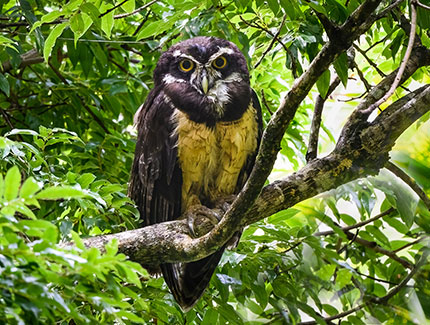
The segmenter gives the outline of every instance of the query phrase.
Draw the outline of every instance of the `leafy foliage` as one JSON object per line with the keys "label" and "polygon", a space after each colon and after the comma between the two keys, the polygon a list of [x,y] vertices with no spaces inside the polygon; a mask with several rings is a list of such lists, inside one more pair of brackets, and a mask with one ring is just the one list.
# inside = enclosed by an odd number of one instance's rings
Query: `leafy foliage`
{"label": "leafy foliage", "polygon": [[[248,60],[253,87],[261,98],[265,123],[279,104],[281,96],[303,72],[325,43],[326,36],[318,14],[341,25],[363,1],[292,1],[288,0],[250,1],[217,1],[167,0],[163,2],[78,0],[69,1],[22,0],[1,2],[0,39],[0,58],[3,67],[0,78],[0,193],[0,322],[13,324],[86,323],[156,323],[226,324],[297,323],[311,319],[323,324],[326,317],[334,316],[385,295],[405,277],[428,245],[430,212],[406,185],[389,173],[347,184],[248,227],[237,250],[226,253],[209,288],[196,307],[184,315],[175,304],[162,279],[150,277],[144,269],[116,252],[116,243],[109,243],[105,253],[83,247],[80,237],[123,231],[139,226],[139,215],[125,194],[134,149],[133,115],[151,88],[153,70],[161,51],[180,40],[199,35],[211,35],[229,39],[237,44]],[[343,121],[335,116],[348,116],[365,90],[362,77],[372,86],[397,67],[403,56],[408,37],[399,18],[410,10],[403,2],[396,10],[377,21],[356,46],[356,69],[351,71],[346,54],[339,55],[332,69],[322,75],[311,94],[303,103],[283,139],[281,154],[270,179],[283,177],[304,165],[312,113],[316,95],[326,96],[334,76],[339,76],[343,89],[328,104],[322,127],[320,152],[328,152],[333,146]],[[342,324],[364,324],[374,320],[391,323],[429,322],[430,308],[428,274],[430,266],[425,265],[415,277],[415,282],[389,300],[389,304],[371,304],[343,317]],[[420,147],[398,147],[394,160],[429,194],[429,134],[421,131]],[[418,11],[419,36],[423,46],[430,47],[430,41],[425,31],[430,25],[427,12],[422,7]],[[406,87],[429,82],[428,67],[417,71]],[[60,248],[58,242],[73,239],[76,248]],[[391,252],[404,262],[394,259],[385,252]],[[341,227],[350,226],[351,237]],[[415,136],[415,129],[406,141]]]}

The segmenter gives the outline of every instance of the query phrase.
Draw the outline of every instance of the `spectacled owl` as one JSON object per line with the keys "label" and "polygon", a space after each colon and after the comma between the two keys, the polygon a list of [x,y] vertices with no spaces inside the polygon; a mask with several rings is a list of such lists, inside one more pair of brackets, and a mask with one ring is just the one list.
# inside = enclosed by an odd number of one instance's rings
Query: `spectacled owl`
{"label": "spectacled owl", "polygon": [[[136,203],[144,226],[177,219],[188,210],[197,206],[213,208],[216,201],[240,192],[252,168],[260,140],[262,127],[261,110],[257,96],[250,86],[249,74],[244,56],[232,42],[214,37],[196,37],[176,44],[161,55],[153,74],[154,86],[135,116],[138,134],[130,181],[129,195]],[[160,265],[163,276],[175,299],[184,310],[190,309],[202,295],[224,251],[225,246],[211,255],[198,261],[187,263],[172,263]]]}

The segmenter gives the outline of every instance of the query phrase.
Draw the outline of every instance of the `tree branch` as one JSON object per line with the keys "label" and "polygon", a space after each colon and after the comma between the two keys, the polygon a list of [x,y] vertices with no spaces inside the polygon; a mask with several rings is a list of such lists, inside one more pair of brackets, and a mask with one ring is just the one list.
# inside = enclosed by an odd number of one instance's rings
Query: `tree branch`
{"label": "tree branch", "polygon": [[[27,66],[34,64],[40,63],[44,61],[42,55],[41,57],[36,49],[33,49],[21,55],[21,62],[19,66],[20,69],[24,68]],[[2,64],[2,72],[8,72],[12,70],[13,68],[11,61],[7,61]]]}
{"label": "tree branch", "polygon": [[[222,240],[216,241],[217,236],[228,235],[236,230],[256,222],[277,212],[288,208],[306,199],[358,178],[376,174],[388,162],[388,153],[399,135],[416,120],[430,110],[430,84],[408,95],[387,107],[372,123],[364,124],[361,130],[357,130],[342,147],[338,147],[328,156],[314,160],[297,172],[281,180],[276,181],[266,186],[250,209],[233,223],[224,222],[226,233],[216,233],[217,226],[209,233],[199,238],[192,238],[189,233],[189,229],[186,220],[175,220],[121,233],[90,238],[84,240],[86,247],[96,247],[103,250],[106,243],[113,239],[118,239],[119,252],[127,255],[130,259],[147,265],[179,261],[186,262],[200,259],[212,253],[224,244]],[[210,229],[210,222],[203,221],[201,227]],[[215,239],[207,240],[213,235]]]}

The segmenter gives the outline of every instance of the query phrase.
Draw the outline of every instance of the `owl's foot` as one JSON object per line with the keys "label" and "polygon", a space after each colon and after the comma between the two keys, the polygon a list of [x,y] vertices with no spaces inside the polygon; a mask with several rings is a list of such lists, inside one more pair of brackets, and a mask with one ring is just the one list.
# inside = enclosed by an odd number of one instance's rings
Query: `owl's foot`
{"label": "owl's foot", "polygon": [[187,220],[191,235],[195,238],[200,237],[211,231],[214,226],[218,224],[219,220],[222,218],[223,212],[219,209],[210,209],[205,206],[201,205],[193,205],[186,211],[184,215]]}
{"label": "owl's foot", "polygon": [[231,195],[227,196],[217,199],[214,203],[214,208],[222,210],[223,214],[227,212],[231,205],[233,203],[237,196],[238,195]]}

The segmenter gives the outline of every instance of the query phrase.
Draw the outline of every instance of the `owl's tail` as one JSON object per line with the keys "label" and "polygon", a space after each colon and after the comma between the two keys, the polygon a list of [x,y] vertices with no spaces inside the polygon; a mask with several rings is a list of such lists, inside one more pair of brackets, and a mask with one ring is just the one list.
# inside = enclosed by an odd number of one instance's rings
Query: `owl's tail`
{"label": "owl's tail", "polygon": [[221,258],[225,248],[224,247],[213,254],[207,257],[197,261],[189,263],[184,263],[162,264],[161,269],[165,280],[176,301],[184,312],[190,310],[202,295],[208,285],[213,274]]}

